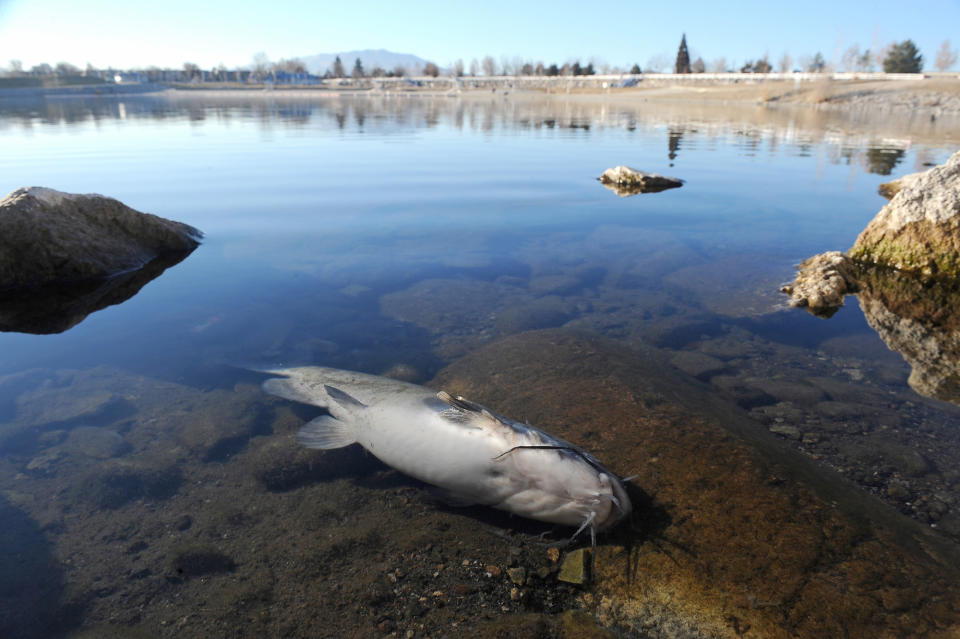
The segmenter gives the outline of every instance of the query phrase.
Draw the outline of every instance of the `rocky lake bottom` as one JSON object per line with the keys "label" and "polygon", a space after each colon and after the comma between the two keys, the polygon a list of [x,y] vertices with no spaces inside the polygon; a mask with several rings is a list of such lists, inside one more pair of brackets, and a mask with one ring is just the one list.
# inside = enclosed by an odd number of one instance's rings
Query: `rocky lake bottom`
{"label": "rocky lake bottom", "polygon": [[[752,129],[743,124],[568,105],[452,102],[183,105],[110,102],[0,109],[21,155],[0,168],[74,192],[103,191],[205,231],[204,245],[182,261],[85,317],[47,324],[63,333],[0,334],[0,514],[6,523],[0,544],[0,636],[29,637],[948,637],[960,627],[960,413],[949,358],[954,325],[940,314],[925,320],[916,301],[898,302],[868,289],[828,321],[788,307],[778,288],[810,252],[848,244],[881,203],[874,185],[892,171],[910,170],[947,152],[930,142],[868,144],[864,124],[843,119],[783,138],[781,125]],[[269,396],[249,366],[316,363],[401,378],[475,400],[502,414],[525,421],[590,451],[620,476],[633,476],[631,519],[600,537],[592,558],[588,539],[562,543],[571,532],[482,507],[455,508],[356,446],[325,452],[300,448],[293,436],[322,410]],[[677,190],[618,198],[593,180],[606,166],[589,173],[601,157],[679,176],[687,181]],[[387,184],[374,187],[336,166],[419,164]],[[52,182],[87,144],[100,146],[94,162],[74,179],[90,187]],[[538,186],[516,174],[532,161],[554,162]],[[731,188],[731,178],[747,172],[762,172],[771,186]],[[143,168],[157,162],[167,173],[139,184]],[[48,127],[71,126],[77,135],[65,144]],[[186,176],[207,170],[206,195]],[[107,165],[116,171],[114,182],[95,183]],[[150,143],[134,152],[125,136]]]}

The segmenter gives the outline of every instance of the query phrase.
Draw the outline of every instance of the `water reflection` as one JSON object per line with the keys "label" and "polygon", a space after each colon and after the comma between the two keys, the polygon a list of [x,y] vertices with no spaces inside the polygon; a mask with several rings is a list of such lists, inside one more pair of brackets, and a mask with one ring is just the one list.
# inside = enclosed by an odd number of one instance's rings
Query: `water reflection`
{"label": "water reflection", "polygon": [[134,271],[121,274],[107,279],[49,285],[38,288],[21,289],[0,293],[0,331],[45,334],[61,333],[77,325],[92,313],[113,305],[122,303],[136,295],[146,284],[160,276],[167,269],[179,263],[188,256],[188,252],[161,256]]}
{"label": "water reflection", "polygon": [[890,175],[895,167],[900,163],[905,154],[905,149],[901,148],[879,147],[872,147],[866,150],[865,158],[869,172],[880,175]]}
{"label": "water reflection", "polygon": [[14,125],[27,129],[40,125],[98,123],[111,119],[122,122],[184,120],[198,124],[210,121],[226,123],[239,119],[258,121],[264,127],[325,127],[369,129],[385,132],[397,127],[432,128],[448,123],[455,128],[488,131],[505,129],[558,130],[588,134],[598,131],[667,128],[668,160],[676,161],[684,135],[692,131],[705,138],[728,137],[741,138],[743,148],[752,155],[787,144],[800,156],[808,155],[815,145],[825,144],[833,163],[848,163],[856,156],[871,174],[889,175],[905,157],[906,150],[916,144],[954,145],[960,142],[960,123],[957,118],[888,117],[881,122],[871,114],[822,111],[769,106],[727,105],[721,110],[702,105],[666,104],[650,109],[628,101],[597,102],[588,100],[550,101],[534,96],[513,96],[509,99],[472,96],[462,98],[413,99],[385,94],[337,99],[320,95],[230,91],[224,92],[189,92],[107,97],[28,99],[6,98],[0,108],[0,129]]}
{"label": "water reflection", "polygon": [[889,347],[900,354],[912,368],[908,382],[915,391],[924,396],[960,404],[960,283],[947,280],[925,280],[890,269],[870,268],[860,271],[858,281],[861,289],[857,296],[867,321]]}

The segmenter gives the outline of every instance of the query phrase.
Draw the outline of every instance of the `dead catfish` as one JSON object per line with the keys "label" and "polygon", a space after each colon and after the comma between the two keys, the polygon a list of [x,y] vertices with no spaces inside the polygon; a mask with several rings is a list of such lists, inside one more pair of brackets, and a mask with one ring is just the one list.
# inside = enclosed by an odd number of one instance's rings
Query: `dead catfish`
{"label": "dead catfish", "polygon": [[482,504],[536,520],[578,528],[573,537],[588,528],[591,534],[610,527],[630,513],[631,503],[620,479],[582,449],[533,427],[501,416],[471,401],[409,383],[363,373],[320,367],[298,367],[261,371],[280,376],[264,381],[263,390],[286,399],[325,408],[330,412],[303,425],[296,438],[304,446],[317,449],[335,449],[358,443],[390,467],[437,487],[461,504]]}

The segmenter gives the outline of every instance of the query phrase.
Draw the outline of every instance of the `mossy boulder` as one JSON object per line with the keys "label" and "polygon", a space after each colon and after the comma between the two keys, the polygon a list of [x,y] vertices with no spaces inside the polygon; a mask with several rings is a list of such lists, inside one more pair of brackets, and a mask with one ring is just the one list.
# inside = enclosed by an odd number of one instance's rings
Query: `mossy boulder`
{"label": "mossy boulder", "polygon": [[901,180],[899,189],[891,199],[861,233],[847,255],[857,262],[881,265],[928,276],[933,275],[960,278],[960,152],[956,152],[944,165],[935,167],[924,173]]}

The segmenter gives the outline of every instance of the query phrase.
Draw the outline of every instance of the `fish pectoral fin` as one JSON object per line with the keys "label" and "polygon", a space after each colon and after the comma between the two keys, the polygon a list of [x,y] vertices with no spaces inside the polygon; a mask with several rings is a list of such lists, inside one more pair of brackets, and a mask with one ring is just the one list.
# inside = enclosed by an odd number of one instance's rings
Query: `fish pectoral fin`
{"label": "fish pectoral fin", "polygon": [[305,424],[297,433],[296,441],[307,448],[328,450],[342,448],[357,442],[354,430],[348,423],[337,419],[330,415],[322,415]]}

